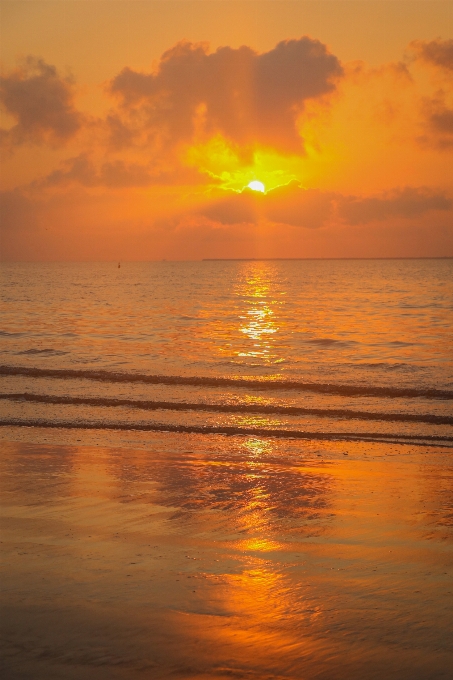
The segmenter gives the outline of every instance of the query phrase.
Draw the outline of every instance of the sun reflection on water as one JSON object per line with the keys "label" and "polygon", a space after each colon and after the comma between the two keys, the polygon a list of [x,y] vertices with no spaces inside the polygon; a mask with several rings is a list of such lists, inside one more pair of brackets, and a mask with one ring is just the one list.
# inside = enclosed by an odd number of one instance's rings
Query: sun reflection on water
{"label": "sun reflection on water", "polygon": [[280,328],[277,318],[276,309],[282,302],[279,298],[284,293],[277,284],[276,273],[272,265],[263,262],[251,263],[245,273],[244,279],[237,288],[237,295],[243,304],[243,308],[239,316],[240,321],[239,332],[245,336],[245,341],[237,352],[237,356],[259,359],[265,363],[278,363],[283,360],[278,354],[276,341],[278,332]]}
{"label": "sun reflection on water", "polygon": [[246,552],[270,552],[279,550],[284,549],[284,545],[282,543],[275,541],[262,537],[256,537],[237,542],[237,546],[239,550]]}
{"label": "sun reflection on water", "polygon": [[261,458],[262,455],[271,453],[273,449],[273,445],[271,441],[258,438],[254,437],[249,438],[243,443],[242,448],[246,451],[249,456]]}

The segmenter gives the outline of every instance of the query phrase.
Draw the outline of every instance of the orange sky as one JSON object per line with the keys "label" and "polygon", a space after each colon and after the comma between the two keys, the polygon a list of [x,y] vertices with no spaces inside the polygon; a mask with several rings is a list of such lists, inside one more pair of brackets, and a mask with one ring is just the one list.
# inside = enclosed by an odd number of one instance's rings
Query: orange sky
{"label": "orange sky", "polygon": [[[2,74],[0,80],[2,164],[1,211],[1,257],[10,260],[107,260],[200,259],[206,257],[300,257],[453,256],[453,189],[452,184],[453,114],[453,3],[432,1],[276,0],[133,1],[2,1]],[[265,194],[245,188],[254,179],[265,184]]]}

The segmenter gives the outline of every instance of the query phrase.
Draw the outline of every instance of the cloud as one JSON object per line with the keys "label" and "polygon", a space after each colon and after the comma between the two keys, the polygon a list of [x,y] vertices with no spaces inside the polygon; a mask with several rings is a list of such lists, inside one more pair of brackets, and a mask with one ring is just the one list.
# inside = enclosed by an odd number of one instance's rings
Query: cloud
{"label": "cloud", "polygon": [[453,71],[453,39],[447,40],[442,40],[439,38],[430,42],[418,40],[411,42],[410,46],[416,54],[416,57],[426,63],[451,71]]}
{"label": "cloud", "polygon": [[[440,134],[444,134],[453,135],[453,110],[443,107],[431,114],[430,118],[430,122],[433,129]],[[453,137],[451,141],[453,142]]]}
{"label": "cloud", "polygon": [[127,164],[122,160],[103,163],[98,170],[93,162],[85,153],[78,156],[64,161],[61,168],[51,173],[36,184],[47,187],[60,186],[75,183],[87,187],[101,186],[114,187],[121,187],[146,186],[152,183],[149,167],[135,163]]}
{"label": "cloud", "polygon": [[443,211],[452,210],[453,201],[441,192],[426,188],[407,187],[375,196],[353,196],[313,189],[303,189],[296,180],[270,191],[265,195],[248,190],[216,200],[197,210],[198,215],[223,225],[231,225],[241,223],[257,223],[262,221],[312,229],[319,228],[338,219],[351,225],[361,225],[376,221],[382,221],[397,217],[410,219],[419,217],[430,211],[438,210]]}
{"label": "cloud", "polygon": [[[451,253],[451,200],[439,191],[420,188],[406,188],[375,196],[354,196],[304,189],[294,182],[264,194],[244,191],[240,194],[223,191],[221,197],[198,209],[182,208],[178,201],[164,213],[158,210],[153,215],[137,206],[128,194],[118,194],[112,205],[113,194],[85,191],[76,186],[67,192],[33,191],[31,187],[0,193],[1,241],[1,257],[5,259],[35,259],[114,258],[118,252],[131,259],[223,257],[273,257],[404,256],[443,255]],[[291,196],[292,213],[284,213],[283,193]]]}
{"label": "cloud", "polygon": [[451,210],[453,206],[453,201],[443,193],[427,188],[420,188],[406,187],[401,189],[397,189],[379,196],[364,197],[344,196],[338,202],[338,216],[351,225],[365,224],[374,221],[382,221],[393,217],[416,218],[428,212],[437,210],[444,211]]}
{"label": "cloud", "polygon": [[240,223],[256,223],[262,220],[269,222],[278,223],[307,228],[319,228],[331,216],[333,208],[333,201],[336,195],[330,192],[324,192],[314,189],[303,189],[295,179],[286,185],[275,188],[264,195],[246,188],[241,192],[228,195],[209,203],[197,211],[199,215],[224,225],[230,225]]}
{"label": "cloud", "polygon": [[27,142],[59,144],[71,138],[81,127],[82,118],[73,105],[73,88],[71,80],[60,77],[55,67],[38,58],[28,56],[22,67],[5,76],[0,76],[0,103],[4,109],[16,122],[10,129],[1,129],[1,140],[13,146]]}
{"label": "cloud", "polygon": [[439,86],[439,79],[443,86],[429,96],[421,98],[421,123],[424,130],[422,135],[416,139],[423,145],[442,150],[449,150],[453,144],[453,112],[451,96],[453,94],[451,76],[453,69],[453,40],[443,40],[439,38],[432,41],[426,41],[418,40],[411,42],[409,46],[415,54],[415,59],[420,63],[434,67],[436,88]]}
{"label": "cloud", "polygon": [[260,196],[255,192],[244,190],[242,193],[229,195],[225,198],[212,202],[202,208],[197,210],[197,214],[223,225],[228,225],[244,223],[255,223],[257,219],[257,214],[259,206]]}
{"label": "cloud", "polygon": [[115,150],[119,150],[132,146],[136,137],[134,130],[127,126],[117,113],[111,112],[113,113],[108,114],[105,120],[105,126],[107,130],[108,138],[108,145]]}
{"label": "cloud", "polygon": [[54,171],[42,179],[37,180],[34,185],[38,187],[48,187],[66,185],[74,182],[82,185],[88,187],[97,185],[99,182],[96,170],[94,165],[87,154],[83,153],[76,157],[64,160],[61,164],[60,168]]}
{"label": "cloud", "polygon": [[82,152],[79,156],[62,161],[60,168],[52,172],[47,176],[32,183],[29,187],[37,189],[66,186],[70,184],[77,184],[86,187],[107,187],[111,188],[140,187],[155,185],[185,185],[202,184],[207,181],[207,177],[194,169],[181,167],[164,171],[153,168],[150,164],[128,163],[121,159],[101,163],[98,168],[88,154]]}
{"label": "cloud", "polygon": [[296,180],[286,185],[277,188],[268,194],[269,200],[266,210],[266,216],[270,221],[295,226],[313,229],[319,228],[331,217],[334,206],[335,192],[324,192],[317,189],[303,189]]}
{"label": "cloud", "polygon": [[422,106],[422,110],[424,134],[418,138],[419,142],[424,145],[433,147],[442,150],[449,150],[453,145],[453,109],[447,105],[446,100],[445,93],[441,91],[431,98],[424,98]]}
{"label": "cloud", "polygon": [[[237,49],[222,47],[209,54],[207,44],[180,43],[164,53],[155,73],[138,73],[127,67],[110,82],[109,92],[119,98],[123,112],[131,113],[131,125],[142,126],[156,146],[167,146],[200,138],[207,139],[219,133],[232,144],[245,149],[258,145],[289,154],[303,154],[303,142],[297,130],[297,119],[307,101],[322,98],[335,90],[335,81],[343,75],[343,70],[337,58],[329,52],[324,44],[307,36],[296,40],[283,41],[267,53],[259,54],[246,45]],[[120,137],[124,137],[123,127],[117,125]]]}

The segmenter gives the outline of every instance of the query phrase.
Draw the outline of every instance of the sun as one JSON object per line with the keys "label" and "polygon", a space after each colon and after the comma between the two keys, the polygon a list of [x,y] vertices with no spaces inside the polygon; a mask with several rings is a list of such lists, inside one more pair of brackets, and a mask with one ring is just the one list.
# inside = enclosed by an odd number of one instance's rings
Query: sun
{"label": "sun", "polygon": [[265,191],[265,187],[263,183],[257,180],[253,180],[255,181],[251,181],[248,185],[248,188],[253,189],[251,190],[258,191],[264,193]]}

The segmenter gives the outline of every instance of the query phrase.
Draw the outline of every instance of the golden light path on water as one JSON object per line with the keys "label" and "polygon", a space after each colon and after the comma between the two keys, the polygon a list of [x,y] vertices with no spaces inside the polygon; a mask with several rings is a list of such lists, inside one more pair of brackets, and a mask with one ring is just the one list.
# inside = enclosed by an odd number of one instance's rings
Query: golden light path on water
{"label": "golden light path on water", "polygon": [[279,328],[275,319],[275,308],[278,302],[273,295],[273,273],[272,268],[261,263],[254,263],[246,273],[245,282],[239,286],[237,292],[244,302],[243,313],[239,315],[240,323],[239,331],[245,336],[248,343],[236,354],[241,357],[254,357],[266,363],[275,363],[277,357],[274,350],[277,343],[277,335]]}

